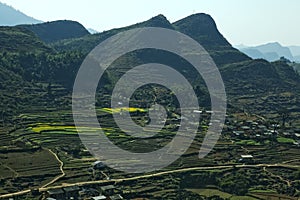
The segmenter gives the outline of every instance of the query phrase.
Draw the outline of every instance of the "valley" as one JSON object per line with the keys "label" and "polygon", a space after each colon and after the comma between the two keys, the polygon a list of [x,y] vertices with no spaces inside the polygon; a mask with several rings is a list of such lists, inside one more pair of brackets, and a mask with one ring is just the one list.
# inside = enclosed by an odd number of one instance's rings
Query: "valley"
{"label": "valley", "polygon": [[[130,26],[94,34],[90,34],[75,22],[63,21],[49,24],[8,27],[0,27],[0,57],[0,105],[1,109],[0,120],[0,199],[46,199],[50,197],[58,199],[89,199],[98,195],[115,196],[121,195],[125,199],[284,199],[298,200],[300,196],[300,161],[299,157],[300,139],[300,78],[292,66],[282,60],[271,62],[261,59],[252,59],[231,46],[218,30],[213,19],[208,14],[195,14],[171,24],[162,14],[147,21]],[[198,99],[201,115],[195,139],[186,152],[172,164],[161,170],[142,174],[129,174],[98,163],[81,141],[74,123],[72,109],[72,88],[78,70],[87,53],[105,39],[124,30],[129,30],[138,27],[161,27],[179,31],[188,35],[204,46],[214,60],[223,78],[227,95],[227,111],[225,123],[220,137],[213,149],[206,157],[199,159],[199,150],[210,125],[211,113],[210,98],[205,83],[186,60],[176,57],[170,53],[147,49],[130,53],[117,60],[107,71],[106,75],[100,82],[95,99],[95,111],[102,128],[79,127],[89,133],[97,132],[100,128],[116,146],[131,152],[145,153],[157,150],[169,143],[175,136],[181,121],[181,110],[190,108],[180,108],[171,91],[158,85],[139,88],[131,98],[130,106],[119,109],[112,109],[110,103],[113,86],[125,72],[138,65],[159,62],[173,67],[184,75],[192,84]],[[163,105],[168,113],[162,130],[152,138],[140,139],[127,134],[119,128],[113,118],[113,114],[122,115],[125,111],[129,112],[132,119],[146,131],[145,125],[150,122],[149,109],[155,103]],[[59,29],[65,26],[70,27],[72,34],[68,35],[68,31],[59,36]],[[53,31],[50,38],[46,35],[41,35],[44,29]],[[129,158],[123,165],[138,162]]]}

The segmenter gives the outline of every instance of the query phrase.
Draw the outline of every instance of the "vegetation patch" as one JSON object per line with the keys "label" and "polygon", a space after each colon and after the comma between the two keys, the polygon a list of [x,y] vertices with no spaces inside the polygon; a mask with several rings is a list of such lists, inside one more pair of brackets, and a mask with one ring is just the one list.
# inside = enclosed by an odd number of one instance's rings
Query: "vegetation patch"
{"label": "vegetation patch", "polygon": [[278,143],[292,144],[296,141],[292,139],[291,138],[279,137],[278,137],[277,140]]}
{"label": "vegetation patch", "polygon": [[124,107],[120,108],[102,108],[98,110],[111,114],[116,113],[121,113],[122,111],[131,112],[146,112],[146,109],[139,108],[129,107]]}

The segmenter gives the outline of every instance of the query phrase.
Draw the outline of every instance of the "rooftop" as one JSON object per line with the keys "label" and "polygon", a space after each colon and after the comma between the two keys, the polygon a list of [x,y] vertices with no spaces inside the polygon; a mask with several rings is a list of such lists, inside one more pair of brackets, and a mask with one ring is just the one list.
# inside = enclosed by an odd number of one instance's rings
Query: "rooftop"
{"label": "rooftop", "polygon": [[106,200],[106,196],[102,195],[98,196],[92,197],[92,200]]}
{"label": "rooftop", "polygon": [[247,159],[252,158],[254,157],[251,155],[241,155],[241,158],[249,158]]}
{"label": "rooftop", "polygon": [[113,185],[109,185],[105,186],[102,186],[101,189],[103,191],[108,190],[115,189],[115,186]]}
{"label": "rooftop", "polygon": [[77,186],[72,186],[70,187],[66,187],[62,189],[66,192],[80,191],[79,190],[81,189]]}
{"label": "rooftop", "polygon": [[64,191],[61,189],[50,189],[47,191],[49,195],[55,195],[60,194],[64,194]]}

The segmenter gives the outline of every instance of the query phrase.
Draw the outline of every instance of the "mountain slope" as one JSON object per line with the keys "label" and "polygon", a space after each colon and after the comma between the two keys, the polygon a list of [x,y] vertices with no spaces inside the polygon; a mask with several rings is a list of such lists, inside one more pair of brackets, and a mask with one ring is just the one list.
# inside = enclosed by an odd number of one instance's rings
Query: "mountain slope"
{"label": "mountain slope", "polygon": [[25,14],[17,10],[12,7],[7,5],[0,2],[0,26],[13,26],[21,24],[31,24],[40,23],[43,21],[38,20],[28,16]]}
{"label": "mountain slope", "polygon": [[73,21],[63,20],[58,20],[60,21],[56,21],[43,23],[31,25],[21,25],[19,26],[27,29],[35,33],[40,39],[46,43],[50,43],[59,41],[60,40],[76,38],[82,37],[91,34],[84,27],[84,26],[77,22]]}
{"label": "mountain slope", "polygon": [[37,38],[35,34],[28,30],[20,27],[0,27],[0,52],[6,51],[7,52],[48,52],[52,51],[52,49],[46,46],[41,40]]}

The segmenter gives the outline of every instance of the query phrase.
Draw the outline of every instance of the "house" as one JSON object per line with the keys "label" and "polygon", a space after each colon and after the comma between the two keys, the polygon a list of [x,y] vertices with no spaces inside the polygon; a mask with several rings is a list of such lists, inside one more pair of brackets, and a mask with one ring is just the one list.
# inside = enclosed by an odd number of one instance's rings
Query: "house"
{"label": "house", "polygon": [[253,159],[253,156],[251,155],[241,155],[241,158],[244,159]]}
{"label": "house", "polygon": [[203,111],[199,110],[193,110],[193,113],[202,114]]}
{"label": "house", "polygon": [[267,131],[267,127],[264,125],[259,125],[256,127],[262,131]]}
{"label": "house", "polygon": [[119,194],[115,194],[117,195],[113,195],[108,198],[111,200],[123,200],[124,198]]}
{"label": "house", "polygon": [[250,127],[248,126],[242,126],[241,129],[245,131],[251,130],[250,129]]}
{"label": "house", "polygon": [[298,147],[300,146],[300,141],[296,141],[298,142],[293,142],[293,146],[294,145]]}
{"label": "house", "polygon": [[245,132],[243,131],[233,131],[233,133],[234,135],[239,137],[240,136],[244,136]]}
{"label": "house", "polygon": [[105,164],[103,162],[99,161],[95,161],[93,164],[93,169],[100,169],[100,170],[105,168]]}
{"label": "house", "polygon": [[240,157],[239,162],[248,163],[252,163],[253,161],[253,156],[251,155],[241,155],[241,159]]}
{"label": "house", "polygon": [[68,199],[72,199],[77,200],[79,196],[79,192],[80,188],[77,186],[70,186],[72,187],[67,187],[63,188],[63,189],[65,193],[65,198]]}
{"label": "house", "polygon": [[102,195],[109,196],[114,194],[115,186],[113,185],[106,185],[108,186],[104,186],[100,187],[101,193]]}
{"label": "house", "polygon": [[55,199],[59,199],[59,200],[61,199],[65,199],[65,195],[63,190],[61,189],[49,189],[46,193],[46,197],[50,197]]}
{"label": "house", "polygon": [[98,196],[96,196],[91,198],[91,200],[105,200],[108,198],[106,196],[102,195]]}
{"label": "house", "polygon": [[291,135],[291,133],[287,132],[283,132],[283,135],[286,137],[290,137]]}

